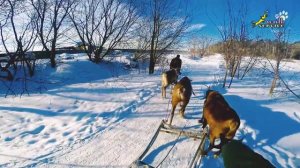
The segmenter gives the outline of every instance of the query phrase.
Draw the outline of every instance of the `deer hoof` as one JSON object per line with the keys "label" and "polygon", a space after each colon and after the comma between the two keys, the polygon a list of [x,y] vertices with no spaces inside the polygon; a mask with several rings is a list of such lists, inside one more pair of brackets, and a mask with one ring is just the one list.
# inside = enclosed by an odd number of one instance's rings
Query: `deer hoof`
{"label": "deer hoof", "polygon": [[208,152],[209,151],[201,151],[201,155],[206,156]]}
{"label": "deer hoof", "polygon": [[203,118],[202,118],[198,120],[198,123],[203,123]]}

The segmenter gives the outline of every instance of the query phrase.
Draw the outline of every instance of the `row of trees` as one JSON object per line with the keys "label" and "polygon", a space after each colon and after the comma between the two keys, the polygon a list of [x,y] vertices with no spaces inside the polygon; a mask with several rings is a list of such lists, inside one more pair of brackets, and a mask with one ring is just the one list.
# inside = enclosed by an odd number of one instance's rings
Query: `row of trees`
{"label": "row of trees", "polygon": [[24,58],[26,52],[33,50],[35,48],[40,48],[49,56],[52,68],[56,66],[55,53],[58,46],[67,40],[80,41],[88,57],[92,62],[99,63],[115,48],[122,45],[133,45],[144,53],[148,49],[150,52],[150,58],[149,73],[153,74],[155,65],[166,49],[172,47],[182,36],[187,28],[188,17],[185,15],[180,15],[172,10],[174,6],[173,0],[147,0],[142,2],[130,0],[87,0],[83,1],[77,0],[0,0],[0,36],[2,44],[1,47],[7,54],[11,58],[6,68],[15,62],[17,58]]}
{"label": "row of trees", "polygon": [[48,52],[51,61],[51,65],[55,68],[55,49],[57,45],[57,41],[62,35],[64,31],[61,27],[66,17],[74,2],[61,0],[59,1],[35,0],[2,0],[0,6],[1,4],[1,19],[0,25],[1,37],[2,45],[6,52],[10,58],[10,63],[14,63],[15,59],[25,57],[25,53],[31,50],[38,45],[41,45],[44,51]]}

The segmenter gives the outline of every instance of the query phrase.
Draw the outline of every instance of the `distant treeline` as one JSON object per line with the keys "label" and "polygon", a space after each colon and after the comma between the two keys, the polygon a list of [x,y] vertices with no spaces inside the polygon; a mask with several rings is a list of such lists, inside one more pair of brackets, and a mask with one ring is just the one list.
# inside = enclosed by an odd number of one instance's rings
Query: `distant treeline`
{"label": "distant treeline", "polygon": [[[84,53],[86,52],[82,49],[78,47],[76,47],[70,46],[72,47],[68,47],[56,48],[56,54],[62,54],[64,53],[69,54],[73,54]],[[115,54],[119,52],[117,51],[124,52],[133,53],[140,52],[149,53],[150,55],[150,50],[146,50],[132,49],[124,49],[118,48],[120,49],[115,49],[111,50],[111,54]],[[31,51],[31,53],[34,53],[36,59],[49,59],[50,57],[49,53],[48,53],[45,51]],[[169,54],[174,54],[172,53],[180,54],[184,53],[187,51],[175,50],[170,50],[160,51],[160,50],[157,52],[163,52]],[[0,57],[3,57],[7,55],[7,54],[2,53],[1,55],[0,53]],[[11,54],[13,54],[12,52]]]}
{"label": "distant treeline", "polygon": [[[71,49],[68,47],[69,48],[64,48],[58,49],[56,50],[56,54],[60,54],[64,53],[71,54],[84,53],[84,50],[77,49],[75,48]],[[29,52],[34,53],[36,59],[48,59],[50,58],[49,51],[48,53],[45,51],[31,51]],[[3,57],[7,55],[7,54],[2,53],[1,55],[0,53],[0,57]],[[13,52],[10,54],[14,54]]]}
{"label": "distant treeline", "polygon": [[[253,55],[255,54],[257,56],[264,56],[268,58],[272,58],[274,57],[274,53],[278,44],[276,41],[277,40],[265,40],[253,41],[249,40],[249,41],[242,42],[245,44],[239,44],[236,46],[243,46],[243,47],[246,51],[247,54],[245,55]],[[300,60],[300,42],[295,42],[297,43],[288,44],[288,52],[289,58],[296,59]],[[224,49],[224,42],[219,42],[210,46],[209,49],[210,53],[223,53]],[[237,43],[242,43],[240,42],[234,42]]]}

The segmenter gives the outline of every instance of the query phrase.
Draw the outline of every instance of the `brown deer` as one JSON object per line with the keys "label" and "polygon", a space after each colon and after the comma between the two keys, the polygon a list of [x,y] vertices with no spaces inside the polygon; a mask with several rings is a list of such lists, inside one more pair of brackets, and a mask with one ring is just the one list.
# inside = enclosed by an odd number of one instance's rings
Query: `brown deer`
{"label": "brown deer", "polygon": [[[208,124],[209,126],[209,136],[210,144],[207,150],[204,151],[203,154],[207,154],[212,148],[217,148],[221,149],[223,145],[234,138],[236,132],[239,127],[240,123],[240,119],[236,112],[232,109],[221,94],[216,91],[211,90],[209,89],[206,93],[206,99],[204,103],[202,120],[201,118],[200,123],[201,121],[203,125],[202,126],[203,130]],[[219,137],[221,141],[219,145],[215,145],[214,143],[215,139],[218,139]],[[221,153],[216,153],[219,154]]]}
{"label": "brown deer", "polygon": [[177,104],[181,102],[181,108],[179,112],[179,115],[180,113],[181,117],[184,117],[185,108],[189,102],[192,92],[192,89],[191,80],[187,77],[183,77],[174,87],[172,97],[172,109],[170,117],[169,125],[173,124],[172,123],[173,118],[175,109],[176,109]]}
{"label": "brown deer", "polygon": [[162,74],[162,88],[161,86],[162,96],[164,98],[166,98],[166,89],[170,84],[177,83],[178,75],[178,71],[174,69],[172,69],[167,71],[163,73]]}

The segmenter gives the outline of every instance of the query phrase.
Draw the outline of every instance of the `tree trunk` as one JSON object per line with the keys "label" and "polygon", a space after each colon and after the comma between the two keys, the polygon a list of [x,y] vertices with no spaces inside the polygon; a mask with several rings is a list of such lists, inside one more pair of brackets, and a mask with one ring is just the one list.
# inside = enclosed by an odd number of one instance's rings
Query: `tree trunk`
{"label": "tree trunk", "polygon": [[275,87],[276,89],[277,78],[278,80],[278,75],[275,75],[273,79],[271,87],[269,93],[271,96],[273,94]]}
{"label": "tree trunk", "polygon": [[228,88],[230,88],[233,81],[233,78],[235,77],[231,76],[230,82],[228,86]]}
{"label": "tree trunk", "polygon": [[103,47],[101,46],[100,45],[99,49],[93,49],[95,55],[94,60],[95,63],[97,64],[101,62],[102,58],[101,59],[101,54],[103,51]]}
{"label": "tree trunk", "polygon": [[279,68],[281,60],[279,58],[276,63],[276,66],[274,70],[274,76],[271,86],[269,93],[271,96],[273,94],[274,90],[276,87],[277,80],[279,79]]}
{"label": "tree trunk", "polygon": [[237,74],[237,79],[241,78],[240,77],[240,73],[241,63],[241,57],[240,55],[237,63],[237,70],[236,68]]}
{"label": "tree trunk", "polygon": [[56,40],[57,36],[57,30],[54,30],[54,39],[52,41],[51,48],[50,57],[51,67],[54,68],[56,67],[56,62],[55,58],[56,54],[55,56],[56,52],[56,42],[57,38]]}
{"label": "tree trunk", "polygon": [[236,73],[237,67],[237,65],[233,63],[232,62],[233,65],[231,66],[230,73],[231,71],[230,76],[230,82],[228,86],[228,88],[230,88],[233,81],[233,79]]}
{"label": "tree trunk", "polygon": [[149,70],[149,74],[153,74],[154,73],[155,61],[154,56],[154,52],[155,51],[151,50],[150,57]]}
{"label": "tree trunk", "polygon": [[226,67],[226,70],[223,83],[223,88],[225,88],[226,84],[227,77],[228,73],[228,69]]}
{"label": "tree trunk", "polygon": [[279,79],[279,65],[278,62],[274,73],[274,78],[273,78],[269,93],[271,96],[273,94],[274,90],[276,87],[277,80]]}
{"label": "tree trunk", "polygon": [[155,51],[154,47],[155,43],[156,31],[156,23],[157,21],[154,17],[154,26],[151,39],[151,46],[150,57],[149,70],[149,74],[153,74],[154,73],[155,61],[155,53],[154,49]]}
{"label": "tree trunk", "polygon": [[52,47],[50,54],[50,57],[51,67],[54,68],[56,67],[55,54],[55,48]]}

